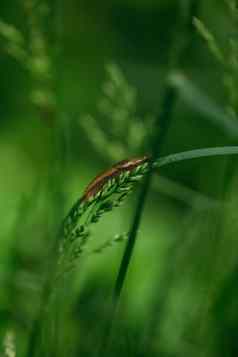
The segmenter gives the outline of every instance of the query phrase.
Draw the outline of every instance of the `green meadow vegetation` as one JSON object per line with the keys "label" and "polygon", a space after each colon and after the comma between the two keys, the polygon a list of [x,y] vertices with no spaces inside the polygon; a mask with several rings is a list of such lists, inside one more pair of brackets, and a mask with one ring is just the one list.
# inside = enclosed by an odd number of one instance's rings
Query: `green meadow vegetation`
{"label": "green meadow vegetation", "polygon": [[109,356],[150,357],[236,357],[238,352],[238,214],[238,3],[234,0],[110,0],[89,2],[82,0],[1,0],[0,13],[0,215],[1,219],[0,240],[0,357],[105,357]]}

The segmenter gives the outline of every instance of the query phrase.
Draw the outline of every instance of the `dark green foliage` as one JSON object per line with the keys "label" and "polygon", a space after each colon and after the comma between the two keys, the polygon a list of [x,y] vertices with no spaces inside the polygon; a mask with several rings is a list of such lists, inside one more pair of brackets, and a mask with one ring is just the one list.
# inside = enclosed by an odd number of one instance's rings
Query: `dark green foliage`
{"label": "dark green foliage", "polygon": [[[96,1],[2,0],[0,12],[0,197],[1,230],[0,235],[0,355],[6,357],[127,356],[150,357],[232,357],[237,355],[238,301],[237,181],[238,127],[238,48],[237,44],[238,16],[236,0],[208,1],[187,0],[181,1],[114,0]],[[128,163],[145,155],[153,158],[137,164],[115,170],[115,162],[126,159]],[[105,173],[95,186],[86,186],[101,170]],[[137,198],[135,187],[141,190]]]}

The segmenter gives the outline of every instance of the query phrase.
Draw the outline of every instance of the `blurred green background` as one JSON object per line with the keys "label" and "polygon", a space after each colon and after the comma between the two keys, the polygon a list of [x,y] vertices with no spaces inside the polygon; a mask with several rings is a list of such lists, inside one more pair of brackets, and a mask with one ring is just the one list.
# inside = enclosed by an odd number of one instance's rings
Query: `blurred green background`
{"label": "blurred green background", "polygon": [[[238,19],[235,1],[149,0],[112,0],[108,1],[64,0],[1,0],[0,13],[0,198],[1,229],[0,234],[1,280],[0,303],[0,350],[3,356],[11,356],[5,345],[10,342],[17,356],[26,356],[31,328],[40,306],[42,281],[45,275],[49,251],[62,219],[93,177],[110,167],[117,161],[151,152],[153,137],[160,132],[160,115],[168,77],[176,89],[176,98],[168,131],[163,140],[161,155],[193,149],[214,146],[236,145],[238,141],[237,96],[238,63],[237,30]],[[154,175],[119,308],[109,347],[102,355],[109,356],[237,356],[238,297],[237,234],[237,158],[221,157],[189,161],[169,166]],[[80,261],[75,272],[59,284],[56,300],[50,305],[38,353],[42,356],[95,356],[109,319],[108,308],[125,243],[118,243],[97,254],[89,254]],[[106,215],[95,226],[88,246],[92,248],[115,234],[129,231],[137,201],[135,192],[122,207]],[[193,17],[199,18],[210,32],[208,37],[194,25]],[[224,57],[221,61],[216,53],[216,45]]]}

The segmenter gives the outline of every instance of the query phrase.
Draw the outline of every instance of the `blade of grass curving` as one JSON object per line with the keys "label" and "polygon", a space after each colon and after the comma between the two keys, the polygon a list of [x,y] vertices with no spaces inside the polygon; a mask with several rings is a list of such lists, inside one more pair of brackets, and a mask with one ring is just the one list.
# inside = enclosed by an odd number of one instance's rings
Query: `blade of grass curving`
{"label": "blade of grass curving", "polygon": [[199,211],[205,210],[209,208],[218,207],[221,205],[221,202],[215,198],[209,197],[197,191],[192,189],[181,183],[170,179],[163,175],[159,174],[155,181],[153,183],[153,188],[157,191],[167,196],[176,201],[184,203],[186,205]]}
{"label": "blade of grass curving", "polygon": [[194,110],[195,110],[199,113],[203,114],[205,118],[218,128],[224,133],[233,139],[237,139],[238,135],[238,124],[236,120],[230,115],[223,110],[219,105],[215,103],[205,94],[190,80],[183,74],[178,72],[173,72],[170,76],[169,80],[172,86],[177,89],[178,92],[183,101]]}
{"label": "blade of grass curving", "polygon": [[164,157],[158,158],[158,159],[154,161],[153,166],[154,168],[158,168],[172,163],[176,163],[182,161],[200,158],[206,157],[223,156],[230,155],[234,155],[238,154],[238,146],[225,146],[223,147],[215,147],[198,149],[182,152],[176,154],[172,154]]}
{"label": "blade of grass curving", "polygon": [[[163,157],[156,159],[152,162],[152,168],[155,169],[172,163],[176,163],[181,161],[188,160],[205,157],[237,154],[238,146],[229,146],[227,147],[217,147],[198,149],[173,154]],[[129,236],[124,234],[119,236],[119,240],[117,236],[112,238],[105,242],[101,245],[93,250],[93,252],[100,252],[106,248],[112,245],[113,242],[121,241],[121,236],[125,237]],[[96,224],[101,215],[101,206],[99,205],[96,211],[92,211],[92,217],[89,213],[86,220],[86,225],[92,221]],[[78,242],[78,246],[79,250],[78,255],[82,255],[84,253],[87,253],[87,249],[84,251],[81,246],[85,244],[84,237],[82,241]],[[115,201],[105,201],[110,203],[109,207],[109,211],[118,206],[117,198]],[[77,256],[66,268],[70,267],[70,270],[76,266]],[[66,216],[69,217],[74,210],[75,207],[80,204],[81,200],[76,202],[76,203],[70,211],[69,215]],[[148,169],[148,165],[147,168],[144,168],[143,173],[138,177],[141,179]],[[217,206],[219,202],[214,203],[209,201],[209,206]],[[108,198],[113,195],[114,191],[111,191],[106,198]],[[94,221],[93,217],[95,214],[99,218]],[[98,193],[98,197],[100,198],[100,192],[103,192],[104,188],[101,189],[103,190]],[[104,214],[107,210],[102,209],[102,214]],[[140,166],[137,167],[136,172],[139,170]],[[142,163],[141,168],[145,166]],[[68,243],[72,244],[73,242],[69,241]],[[124,176],[129,177],[128,174]],[[77,215],[78,219],[81,217]],[[76,250],[72,252],[77,252],[77,248]],[[130,192],[132,188],[131,186]],[[132,177],[132,171],[131,174]],[[77,222],[74,223],[77,224]]]}
{"label": "blade of grass curving", "polygon": [[[152,164],[152,168],[157,168],[182,161],[201,158],[204,157],[211,157],[218,156],[233,155],[238,154],[238,146],[232,146],[228,147],[218,147],[198,149],[192,150],[170,155],[160,158],[156,159]],[[119,298],[129,263],[135,241],[135,238],[138,230],[139,222],[142,213],[141,208],[144,203],[145,198],[147,191],[143,188],[138,207],[136,212],[135,219],[134,223],[129,234],[128,244],[125,253],[123,257],[122,264],[118,276],[116,283],[114,295],[115,301]],[[148,190],[148,178],[145,183]],[[149,173],[152,173],[152,170],[149,170]],[[149,177],[149,175],[146,176]]]}

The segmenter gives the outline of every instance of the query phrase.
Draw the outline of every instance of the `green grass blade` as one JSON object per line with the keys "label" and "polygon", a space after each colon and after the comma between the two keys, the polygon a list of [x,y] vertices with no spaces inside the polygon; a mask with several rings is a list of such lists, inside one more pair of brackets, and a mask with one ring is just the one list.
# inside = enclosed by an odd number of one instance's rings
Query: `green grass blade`
{"label": "green grass blade", "polygon": [[170,164],[186,160],[197,159],[197,158],[208,157],[221,156],[230,155],[234,155],[238,154],[238,146],[227,146],[223,147],[215,147],[199,149],[192,150],[169,155],[161,158],[158,158],[153,164],[154,167],[157,168]]}
{"label": "green grass blade", "polygon": [[200,114],[204,115],[205,119],[220,129],[227,135],[231,138],[238,138],[238,124],[236,120],[230,115],[224,111],[224,109],[217,104],[204,93],[190,80],[186,76],[181,73],[176,72],[171,74],[170,79],[171,86],[173,86],[178,92],[181,98],[187,105]]}

